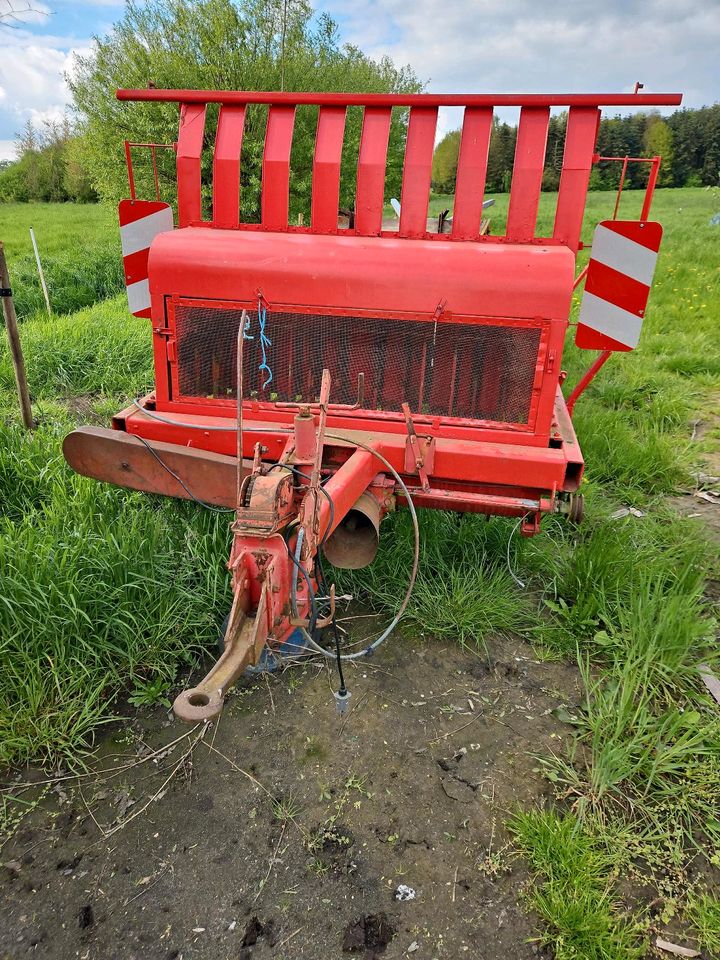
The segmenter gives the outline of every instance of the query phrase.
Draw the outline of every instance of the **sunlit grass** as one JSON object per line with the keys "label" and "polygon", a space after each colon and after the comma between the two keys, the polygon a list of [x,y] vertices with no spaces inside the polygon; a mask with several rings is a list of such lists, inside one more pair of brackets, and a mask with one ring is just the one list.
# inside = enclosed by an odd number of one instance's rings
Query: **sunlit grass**
{"label": "sunlit grass", "polygon": [[22,319],[46,308],[29,232],[31,225],[34,230],[48,289],[52,310],[56,313],[68,313],[118,293],[124,285],[116,212],[112,207],[98,204],[14,204],[0,203],[0,238],[5,248],[17,314]]}

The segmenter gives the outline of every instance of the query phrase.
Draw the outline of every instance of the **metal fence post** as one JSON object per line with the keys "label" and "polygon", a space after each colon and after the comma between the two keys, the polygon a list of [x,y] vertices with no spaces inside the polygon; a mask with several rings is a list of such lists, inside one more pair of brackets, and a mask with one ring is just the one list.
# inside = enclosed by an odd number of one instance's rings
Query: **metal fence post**
{"label": "metal fence post", "polygon": [[31,225],[30,230],[30,234],[35,256],[42,288],[48,314],[52,317],[52,311],[47,287],[43,269],[35,236],[33,227]]}
{"label": "metal fence post", "polygon": [[26,376],[25,367],[10,282],[3,244],[0,240],[0,293],[14,370],[22,419],[25,428],[29,430],[34,427],[31,404]]}

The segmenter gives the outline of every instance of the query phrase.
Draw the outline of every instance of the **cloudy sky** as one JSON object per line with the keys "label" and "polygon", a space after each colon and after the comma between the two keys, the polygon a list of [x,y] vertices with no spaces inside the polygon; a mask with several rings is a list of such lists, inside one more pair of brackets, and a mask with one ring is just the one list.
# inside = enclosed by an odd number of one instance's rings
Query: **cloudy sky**
{"label": "cloudy sky", "polygon": [[[627,91],[640,79],[648,91],[683,91],[685,105],[698,106],[720,100],[720,0],[441,0],[316,0],[317,9],[328,12],[338,21],[343,39],[354,43],[373,56],[389,55],[398,63],[409,63],[432,92],[500,92]],[[36,121],[61,115],[69,99],[62,75],[72,68],[73,53],[88,51],[92,36],[105,34],[124,6],[115,0],[28,0],[33,10],[12,25],[0,20],[0,159],[13,156],[13,138],[28,118]],[[27,7],[27,0],[0,0],[0,12]],[[451,114],[444,119],[443,128],[455,125]]]}

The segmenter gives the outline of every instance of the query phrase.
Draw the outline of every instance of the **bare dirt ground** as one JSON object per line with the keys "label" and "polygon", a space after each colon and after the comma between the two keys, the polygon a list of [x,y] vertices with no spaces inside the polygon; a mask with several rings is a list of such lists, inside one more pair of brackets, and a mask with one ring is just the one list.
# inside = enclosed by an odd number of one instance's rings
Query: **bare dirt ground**
{"label": "bare dirt ground", "polygon": [[[526,870],[510,849],[502,821],[515,809],[542,802],[548,790],[534,755],[556,751],[569,729],[552,712],[577,701],[577,671],[564,664],[537,662],[530,647],[518,639],[492,641],[488,656],[430,639],[418,643],[400,637],[390,641],[372,660],[348,671],[353,707],[346,717],[336,715],[332,692],[338,684],[325,665],[306,663],[278,674],[242,680],[217,726],[189,731],[160,707],[133,712],[101,745],[92,767],[105,772],[29,788],[25,800],[46,791],[0,854],[0,958],[203,959],[385,957],[527,959],[538,954],[532,923],[521,902]],[[401,883],[415,891],[413,899],[395,899]],[[42,780],[42,774],[24,771],[23,779]]]}

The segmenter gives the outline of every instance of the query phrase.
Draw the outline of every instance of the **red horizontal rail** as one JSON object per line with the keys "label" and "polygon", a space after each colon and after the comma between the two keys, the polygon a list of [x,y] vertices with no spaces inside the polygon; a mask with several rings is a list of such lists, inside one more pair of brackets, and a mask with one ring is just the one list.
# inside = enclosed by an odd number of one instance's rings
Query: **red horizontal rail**
{"label": "red horizontal rail", "polygon": [[387,107],[418,106],[432,107],[451,106],[586,106],[676,106],[682,103],[682,93],[637,94],[623,93],[577,94],[375,94],[287,92],[162,89],[118,89],[117,99],[123,101],[160,101],[164,102],[241,104],[254,103],[308,105],[350,105]]}
{"label": "red horizontal rail", "polygon": [[659,158],[655,157],[644,157],[640,158],[636,157],[621,157],[596,155],[593,159],[596,162],[604,161],[631,162],[635,162],[654,163]]}

